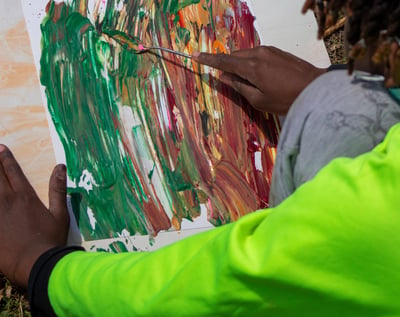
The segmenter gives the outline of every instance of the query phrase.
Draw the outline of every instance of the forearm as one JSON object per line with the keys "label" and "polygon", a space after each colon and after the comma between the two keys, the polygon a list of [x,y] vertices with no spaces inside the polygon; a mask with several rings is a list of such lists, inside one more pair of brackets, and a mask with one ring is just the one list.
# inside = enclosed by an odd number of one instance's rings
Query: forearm
{"label": "forearm", "polygon": [[305,184],[275,209],[253,213],[232,224],[195,236],[154,252],[115,254],[75,252],[67,255],[58,262],[50,276],[49,289],[50,302],[59,316],[110,316],[305,316],[363,316],[396,315],[400,310],[397,298],[400,291],[399,257],[398,253],[400,220],[398,213],[400,180],[392,175],[400,174],[397,158],[400,154],[400,126],[397,126],[397,137],[389,144],[383,144],[374,152],[355,159],[340,159],[329,164],[311,181]]}

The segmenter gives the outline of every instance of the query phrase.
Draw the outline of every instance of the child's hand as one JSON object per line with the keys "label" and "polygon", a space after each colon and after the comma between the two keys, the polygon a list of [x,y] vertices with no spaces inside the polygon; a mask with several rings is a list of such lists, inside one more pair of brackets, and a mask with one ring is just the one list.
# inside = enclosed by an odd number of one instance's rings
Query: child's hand
{"label": "child's hand", "polygon": [[274,47],[269,47],[264,46],[251,49],[237,51],[230,54],[216,54],[198,53],[193,55],[193,59],[199,63],[207,65],[218,69],[224,72],[219,79],[226,84],[231,86],[239,93],[248,100],[251,105],[258,110],[278,114],[286,114],[294,100],[307,85],[317,77],[326,71],[325,69],[320,69],[301,59],[291,54]]}
{"label": "child's hand", "polygon": [[29,275],[33,265],[40,255],[51,248],[57,246],[61,246],[66,244],[69,225],[69,217],[66,205],[66,173],[64,165],[58,165],[54,170],[50,179],[49,200],[49,209],[41,202],[9,149],[3,145],[0,145],[0,271],[12,281],[22,287],[26,288],[28,283]]}

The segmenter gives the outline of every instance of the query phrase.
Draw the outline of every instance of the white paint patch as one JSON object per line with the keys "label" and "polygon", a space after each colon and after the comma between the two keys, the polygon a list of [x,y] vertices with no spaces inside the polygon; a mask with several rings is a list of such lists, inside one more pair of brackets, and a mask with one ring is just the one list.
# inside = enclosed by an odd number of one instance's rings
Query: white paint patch
{"label": "white paint patch", "polygon": [[156,93],[159,98],[159,110],[157,113],[158,119],[159,121],[164,123],[164,125],[160,125],[161,131],[163,133],[165,133],[165,127],[169,127],[170,121],[168,113],[168,107],[166,98],[167,94],[165,90],[165,86],[163,83],[161,74],[158,73],[156,77],[150,81],[152,86],[153,91]]}
{"label": "white paint patch", "polygon": [[229,8],[226,8],[224,14],[227,16],[234,18],[235,14],[234,15],[234,11],[231,7],[227,7]]}
{"label": "white paint patch", "polygon": [[254,160],[255,166],[257,170],[258,171],[264,172],[263,171],[262,161],[261,158],[262,160],[262,155],[261,151],[257,151],[259,152],[255,152]]}
{"label": "white paint patch", "polygon": [[97,18],[101,22],[104,18],[106,9],[107,1],[105,0],[100,0],[102,1],[96,0],[89,0],[88,3],[88,13],[89,11],[88,17],[93,25],[94,24],[95,24]]}
{"label": "white paint patch", "polygon": [[107,83],[111,80],[110,79],[108,75],[108,71],[107,69],[105,60],[104,59],[103,69],[101,71],[101,76],[105,79]]}
{"label": "white paint patch", "polygon": [[120,232],[122,233],[117,233],[117,234],[119,238],[123,238],[125,239],[130,237],[131,236],[130,232],[126,229],[124,229]]}
{"label": "white paint patch", "polygon": [[116,11],[122,11],[122,10],[124,6],[124,1],[120,0],[122,1],[119,1],[119,2],[115,4],[115,7]]}
{"label": "white paint patch", "polygon": [[[133,112],[131,108],[130,107],[126,105],[122,105],[118,104],[118,108],[120,113],[121,113],[121,119],[124,130],[129,140],[129,144],[134,144],[133,136],[132,134],[133,128],[142,125],[142,124],[139,117],[138,117],[137,113]],[[124,151],[120,152],[124,154]]]}
{"label": "white paint patch", "polygon": [[131,107],[126,105],[123,105],[122,108],[122,119],[124,126],[128,127],[128,130],[130,130],[135,127],[142,125],[142,123],[137,113],[135,112],[133,112]]}
{"label": "white paint patch", "polygon": [[77,188],[76,182],[73,180],[71,180],[68,176],[67,181],[67,187],[70,188]]}
{"label": "white paint patch", "polygon": [[183,219],[181,223],[181,230],[194,230],[200,228],[213,228],[213,227],[210,223],[207,218],[207,210],[205,205],[201,203],[201,211],[200,216],[196,218],[192,221],[186,220],[188,219]]}
{"label": "white paint patch", "polygon": [[90,224],[92,228],[92,230],[96,230],[95,229],[97,221],[91,208],[87,207],[87,213],[90,223]]}
{"label": "white paint patch", "polygon": [[[139,17],[142,13],[143,14],[147,16],[148,16],[148,13],[145,9],[141,7],[138,11],[138,12]],[[122,0],[121,2],[123,2]]]}
{"label": "white paint patch", "polygon": [[95,181],[93,176],[89,171],[85,169],[82,173],[78,186],[81,188],[83,188],[88,192],[92,190],[93,190],[93,186],[98,186]]}

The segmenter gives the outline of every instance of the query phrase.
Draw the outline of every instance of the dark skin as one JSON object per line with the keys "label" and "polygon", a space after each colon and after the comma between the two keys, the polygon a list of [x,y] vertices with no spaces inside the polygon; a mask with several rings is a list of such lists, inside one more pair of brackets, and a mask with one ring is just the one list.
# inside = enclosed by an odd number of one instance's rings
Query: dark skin
{"label": "dark skin", "polygon": [[260,111],[274,113],[280,115],[286,115],[292,103],[300,93],[306,87],[317,77],[326,72],[326,69],[320,69],[305,61],[289,53],[283,51],[275,47],[267,46],[262,46],[252,49],[237,51],[230,54],[218,54],[198,53],[193,55],[193,58],[196,62],[216,68],[223,72],[220,78],[221,81],[230,86],[249,101],[254,108]]}
{"label": "dark skin", "polygon": [[50,179],[49,190],[49,209],[41,202],[10,150],[5,145],[0,145],[0,271],[14,283],[22,288],[27,288],[29,276],[33,265],[40,255],[46,251],[56,246],[62,246],[66,244],[69,225],[69,217],[66,205],[66,171],[64,165],[57,165],[54,169]]}

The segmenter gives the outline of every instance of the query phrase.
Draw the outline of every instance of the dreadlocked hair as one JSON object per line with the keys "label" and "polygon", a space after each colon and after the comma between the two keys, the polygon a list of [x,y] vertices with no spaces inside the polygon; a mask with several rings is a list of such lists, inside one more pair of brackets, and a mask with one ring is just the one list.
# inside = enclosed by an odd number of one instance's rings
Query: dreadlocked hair
{"label": "dreadlocked hair", "polygon": [[387,63],[389,59],[395,64],[390,66],[391,71],[397,73],[398,80],[394,80],[400,85],[400,76],[399,72],[400,64],[400,0],[314,0],[314,10],[318,18],[319,29],[318,34],[321,39],[326,28],[337,21],[338,16],[346,11],[348,18],[348,26],[347,39],[351,47],[348,64],[350,74],[354,67],[354,61],[362,56],[366,53],[368,48],[379,43],[372,60],[376,63]]}
{"label": "dreadlocked hair", "polygon": [[394,9],[392,14],[389,18],[389,20],[387,30],[389,36],[396,37],[400,37],[400,2],[395,9]]}

